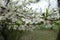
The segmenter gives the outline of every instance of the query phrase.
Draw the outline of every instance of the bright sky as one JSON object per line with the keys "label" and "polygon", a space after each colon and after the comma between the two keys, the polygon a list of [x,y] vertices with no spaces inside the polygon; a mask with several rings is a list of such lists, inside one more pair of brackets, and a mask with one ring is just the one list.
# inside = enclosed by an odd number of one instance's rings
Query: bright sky
{"label": "bright sky", "polygon": [[[40,12],[41,9],[43,13],[44,11],[45,13],[46,8],[48,8],[49,4],[48,0],[40,0],[40,1],[36,3],[32,3],[29,5],[26,6],[29,8],[33,7],[32,8],[32,10],[37,11],[35,12]],[[50,0],[50,5],[51,3],[50,8],[50,9],[55,8],[57,8],[58,7],[57,2],[57,0]]]}
{"label": "bright sky", "polygon": [[[33,10],[39,13],[41,9],[43,13],[44,11],[45,13],[45,9],[48,8],[49,4],[49,1],[48,3],[49,0],[40,0],[39,2],[35,3],[30,3],[30,5],[25,5],[29,8],[33,7],[32,8],[32,10]],[[50,4],[51,4],[50,7],[50,9],[55,8],[59,7],[58,6],[57,3],[57,0],[50,0]],[[21,2],[25,0],[12,0],[10,1],[14,2],[18,1],[18,5],[21,5],[23,3]],[[4,1],[1,0],[2,4],[4,5],[5,4]],[[27,0],[27,1],[28,1],[29,0]]]}

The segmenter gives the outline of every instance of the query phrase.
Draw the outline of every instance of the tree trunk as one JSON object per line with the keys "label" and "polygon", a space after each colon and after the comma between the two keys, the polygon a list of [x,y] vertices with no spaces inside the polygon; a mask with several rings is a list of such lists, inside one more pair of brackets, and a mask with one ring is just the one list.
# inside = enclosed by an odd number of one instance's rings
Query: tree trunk
{"label": "tree trunk", "polygon": [[60,29],[59,27],[57,38],[57,40],[60,40]]}
{"label": "tree trunk", "polygon": [[[57,40],[60,40],[60,28],[59,28],[57,36]],[[60,0],[58,0],[58,6],[60,9]],[[60,14],[60,10],[59,8],[59,12]]]}
{"label": "tree trunk", "polygon": [[[58,0],[58,6],[60,9],[60,0]],[[60,14],[60,10],[59,8],[59,12]]]}

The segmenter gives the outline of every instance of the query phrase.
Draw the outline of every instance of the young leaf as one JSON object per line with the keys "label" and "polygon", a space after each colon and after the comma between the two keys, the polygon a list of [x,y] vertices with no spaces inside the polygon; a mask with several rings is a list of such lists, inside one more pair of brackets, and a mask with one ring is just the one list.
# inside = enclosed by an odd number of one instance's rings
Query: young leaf
{"label": "young leaf", "polygon": [[20,26],[22,23],[22,21],[21,20],[17,20],[16,23],[16,25]]}
{"label": "young leaf", "polygon": [[46,17],[48,17],[48,8],[46,8],[45,18]]}

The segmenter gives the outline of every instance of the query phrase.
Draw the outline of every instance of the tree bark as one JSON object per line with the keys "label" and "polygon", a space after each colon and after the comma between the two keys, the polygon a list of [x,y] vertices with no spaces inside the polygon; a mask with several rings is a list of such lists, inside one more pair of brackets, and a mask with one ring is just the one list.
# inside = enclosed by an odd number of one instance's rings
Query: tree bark
{"label": "tree bark", "polygon": [[[60,40],[60,28],[59,28],[57,36],[57,39],[55,40]],[[60,9],[60,0],[58,0],[58,6]],[[60,10],[59,8],[59,12],[60,14]]]}
{"label": "tree bark", "polygon": [[60,29],[59,27],[57,38],[57,40],[60,40]]}
{"label": "tree bark", "polygon": [[[58,6],[60,9],[60,0],[58,0]],[[59,8],[59,12],[60,14],[60,10]]]}

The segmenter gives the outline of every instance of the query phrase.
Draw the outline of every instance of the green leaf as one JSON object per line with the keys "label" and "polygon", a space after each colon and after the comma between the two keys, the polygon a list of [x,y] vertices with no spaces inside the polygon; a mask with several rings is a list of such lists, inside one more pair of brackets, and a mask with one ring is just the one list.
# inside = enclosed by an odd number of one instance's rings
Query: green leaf
{"label": "green leaf", "polygon": [[55,25],[60,26],[60,21],[59,23],[55,23]]}
{"label": "green leaf", "polygon": [[45,18],[46,17],[48,17],[48,8],[46,8]]}
{"label": "green leaf", "polygon": [[41,0],[36,0],[38,2]]}
{"label": "green leaf", "polygon": [[22,21],[21,20],[17,20],[16,23],[16,25],[20,26],[22,23]]}

